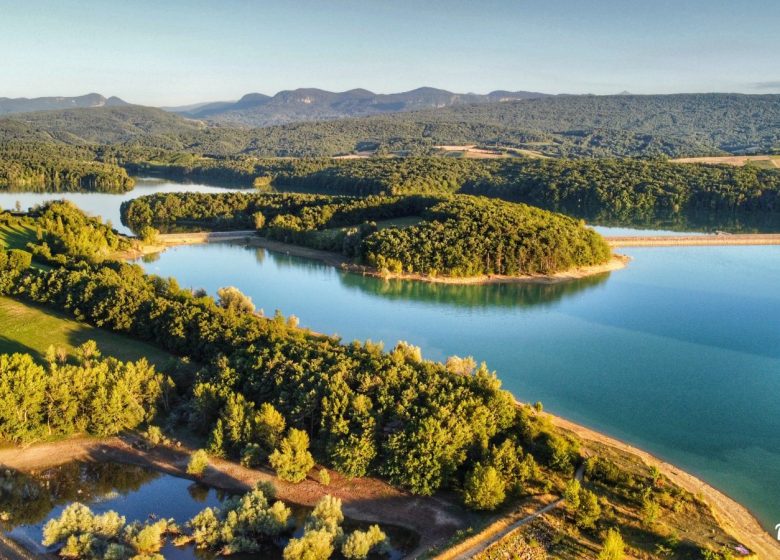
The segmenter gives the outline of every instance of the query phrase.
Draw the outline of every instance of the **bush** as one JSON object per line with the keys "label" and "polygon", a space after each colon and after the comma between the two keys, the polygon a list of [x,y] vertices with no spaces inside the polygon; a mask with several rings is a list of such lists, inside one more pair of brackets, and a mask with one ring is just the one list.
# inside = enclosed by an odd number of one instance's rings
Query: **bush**
{"label": "bush", "polygon": [[376,525],[371,525],[367,531],[356,530],[346,538],[341,548],[342,555],[346,558],[352,560],[362,560],[368,557],[371,552],[377,549],[381,549],[387,543],[387,535]]}
{"label": "bush", "polygon": [[327,469],[323,468],[319,471],[318,477],[320,484],[324,486],[328,486],[330,483],[330,476]]}
{"label": "bush", "polygon": [[598,560],[623,560],[625,553],[625,546],[622,537],[617,529],[609,529],[601,550],[598,556]]}
{"label": "bush", "polygon": [[201,449],[195,451],[191,456],[186,470],[187,474],[199,477],[203,475],[209,464],[209,455],[205,450]]}

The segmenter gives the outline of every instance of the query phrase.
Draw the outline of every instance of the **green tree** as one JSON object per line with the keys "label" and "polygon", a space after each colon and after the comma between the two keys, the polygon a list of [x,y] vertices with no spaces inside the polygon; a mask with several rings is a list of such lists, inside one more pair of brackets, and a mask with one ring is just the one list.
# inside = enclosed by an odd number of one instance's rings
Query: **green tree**
{"label": "green tree", "polygon": [[601,508],[596,494],[583,488],[580,494],[580,504],[575,515],[575,521],[577,526],[583,529],[594,529],[601,515]]}
{"label": "green tree", "polygon": [[608,531],[600,552],[598,556],[598,560],[623,560],[625,556],[625,545],[619,530],[611,528]]}
{"label": "green tree", "polygon": [[326,560],[330,558],[334,551],[333,535],[325,530],[314,530],[312,531],[306,531],[301,537],[291,539],[286,546],[283,552],[283,556],[284,560]]}
{"label": "green tree", "polygon": [[245,295],[238,288],[231,286],[219,288],[217,291],[218,304],[225,309],[238,313],[254,313],[255,307],[250,297]]}
{"label": "green tree", "polygon": [[0,435],[5,439],[17,442],[29,441],[41,435],[43,429],[44,411],[43,403],[46,397],[47,376],[44,370],[36,364],[29,354],[0,354]]}
{"label": "green tree", "polygon": [[579,481],[575,479],[571,479],[566,484],[563,495],[566,504],[572,511],[576,511],[580,505],[581,486]]}
{"label": "green tree", "polygon": [[269,462],[279,478],[287,482],[298,483],[304,480],[307,474],[315,464],[309,449],[309,439],[306,432],[294,428],[289,430],[288,435],[282,440],[280,445],[269,457]]}
{"label": "green tree", "polygon": [[493,510],[503,503],[506,496],[505,489],[506,485],[499,472],[493,466],[484,466],[478,463],[472,472],[467,475],[464,486],[463,498],[466,505],[474,509],[481,510]]}

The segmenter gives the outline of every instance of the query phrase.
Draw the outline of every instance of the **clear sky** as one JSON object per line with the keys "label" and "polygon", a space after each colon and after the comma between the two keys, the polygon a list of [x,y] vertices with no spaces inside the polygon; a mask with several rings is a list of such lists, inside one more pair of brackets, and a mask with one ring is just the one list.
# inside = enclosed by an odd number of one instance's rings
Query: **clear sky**
{"label": "clear sky", "polygon": [[238,98],[248,92],[274,93],[279,90],[310,86],[339,91],[360,86],[378,92],[402,91],[425,85],[458,91],[483,93],[496,89],[605,94],[627,90],[633,93],[732,91],[751,93],[780,93],[780,0],[300,0],[294,1],[206,0],[0,0],[0,97],[71,95],[95,92],[122,97],[131,102],[153,105],[169,105]]}

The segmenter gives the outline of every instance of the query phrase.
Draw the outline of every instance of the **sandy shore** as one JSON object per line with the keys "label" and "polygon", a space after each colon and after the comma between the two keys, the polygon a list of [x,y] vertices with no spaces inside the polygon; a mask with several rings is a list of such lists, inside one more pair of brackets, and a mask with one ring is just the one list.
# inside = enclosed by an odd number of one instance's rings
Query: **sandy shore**
{"label": "sandy shore", "polygon": [[597,442],[636,456],[649,466],[655,466],[676,485],[701,498],[709,505],[715,518],[723,529],[763,559],[780,558],[780,542],[764,530],[756,518],[743,506],[708,484],[694,476],[640,449],[618,440],[554,415],[548,415],[556,426],[575,434],[587,444],[587,441]]}
{"label": "sandy shore", "polygon": [[606,240],[611,247],[659,247],[682,246],[725,246],[780,245],[780,234],[720,234],[716,235],[680,235],[658,236],[605,236]]}
{"label": "sandy shore", "polygon": [[[260,481],[273,482],[281,499],[293,503],[310,506],[327,493],[343,499],[345,512],[349,517],[371,522],[388,523],[408,528],[421,535],[419,546],[408,556],[415,557],[432,546],[440,545],[459,529],[466,528],[464,512],[459,505],[439,496],[429,497],[413,496],[374,478],[346,479],[331,471],[331,485],[324,487],[315,481],[316,469],[304,483],[296,485],[281,482],[268,470],[248,469],[227,460],[213,459],[203,479],[206,484],[229,491],[244,491]],[[133,445],[137,438],[130,436],[100,439],[77,437],[50,443],[0,449],[0,465],[23,471],[34,471],[52,467],[75,460],[105,461],[141,465],[180,477],[191,478],[185,473],[190,451],[186,448],[158,447],[146,451]],[[589,441],[605,445],[636,457],[649,466],[655,466],[676,485],[701,498],[709,505],[715,518],[724,530],[757,554],[760,559],[780,558],[780,543],[764,530],[756,519],[746,508],[698,478],[635,447],[557,416],[546,413],[555,426],[579,436],[586,450]],[[519,511],[526,511],[536,503],[532,500]],[[0,542],[0,554],[4,550]]]}

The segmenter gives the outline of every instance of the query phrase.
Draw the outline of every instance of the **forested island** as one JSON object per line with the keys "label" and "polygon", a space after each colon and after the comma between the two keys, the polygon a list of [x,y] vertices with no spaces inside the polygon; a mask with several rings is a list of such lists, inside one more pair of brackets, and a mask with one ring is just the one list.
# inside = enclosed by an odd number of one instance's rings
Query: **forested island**
{"label": "forested island", "polygon": [[604,264],[610,260],[611,251],[600,235],[572,218],[524,205],[469,196],[334,197],[318,195],[233,193],[221,194],[178,193],[141,197],[122,204],[122,219],[140,233],[152,226],[198,225],[226,229],[253,228],[270,239],[339,253],[386,274],[417,274],[429,277],[457,277],[549,275],[574,269]]}
{"label": "forested island", "polygon": [[[519,405],[484,364],[454,356],[442,364],[423,359],[419,349],[403,341],[389,351],[371,342],[344,342],[300,328],[296,319],[257,314],[249,300],[235,289],[220,290],[218,299],[177,286],[175,280],[146,275],[140,267],[114,259],[115,254],[132,243],[67,203],[49,203],[28,216],[1,215],[7,247],[0,251],[0,294],[57,309],[98,327],[148,342],[194,365],[195,375],[178,369],[161,374],[147,364],[103,359],[94,343],[81,347],[73,359],[52,348],[43,367],[21,354],[2,359],[0,434],[5,440],[31,442],[84,430],[103,435],[151,423],[147,438],[160,445],[159,424],[169,433],[185,430],[196,434],[204,449],[193,454],[188,467],[189,476],[200,477],[212,458],[229,458],[247,467],[270,466],[281,481],[302,482],[317,463],[349,478],[377,476],[422,497],[449,489],[465,508],[486,512],[527,497],[556,492],[567,497],[560,516],[576,530],[576,535],[561,536],[560,548],[599,547],[606,530],[618,526],[629,544],[640,548],[669,547],[681,558],[698,558],[700,548],[733,543],[719,529],[704,542],[690,523],[711,523],[707,507],[648,467],[624,466],[610,455],[582,458],[579,438],[554,426],[540,406]],[[270,505],[270,490],[260,489],[218,512],[204,512],[187,526],[196,542],[223,552],[248,550],[284,526],[284,506]],[[46,528],[47,543],[64,542],[67,550],[87,559],[111,548],[116,554],[153,553],[163,536],[180,530],[161,520],[123,530],[124,521],[112,516],[111,531],[87,537],[94,525],[108,521],[76,506]],[[378,528],[350,538],[337,530],[338,523],[321,525],[325,510],[336,511],[335,503],[329,502],[312,515],[311,535],[291,540],[284,559],[328,558],[338,545],[347,558],[363,558],[382,538]],[[267,530],[235,522],[246,517],[228,512],[246,507],[264,520]],[[86,371],[98,381],[93,390],[60,392],[81,380]],[[323,197],[276,197],[284,204],[329,200]],[[447,204],[470,204],[466,197],[435,204],[430,211],[446,212]],[[664,518],[682,531],[673,540],[662,526]],[[73,411],[54,424],[52,410]],[[575,469],[584,463],[585,480],[574,479]],[[315,217],[327,207],[310,205]],[[122,398],[143,394],[128,406]],[[318,475],[323,486],[328,484],[327,473]],[[709,550],[710,558],[726,558]]]}

